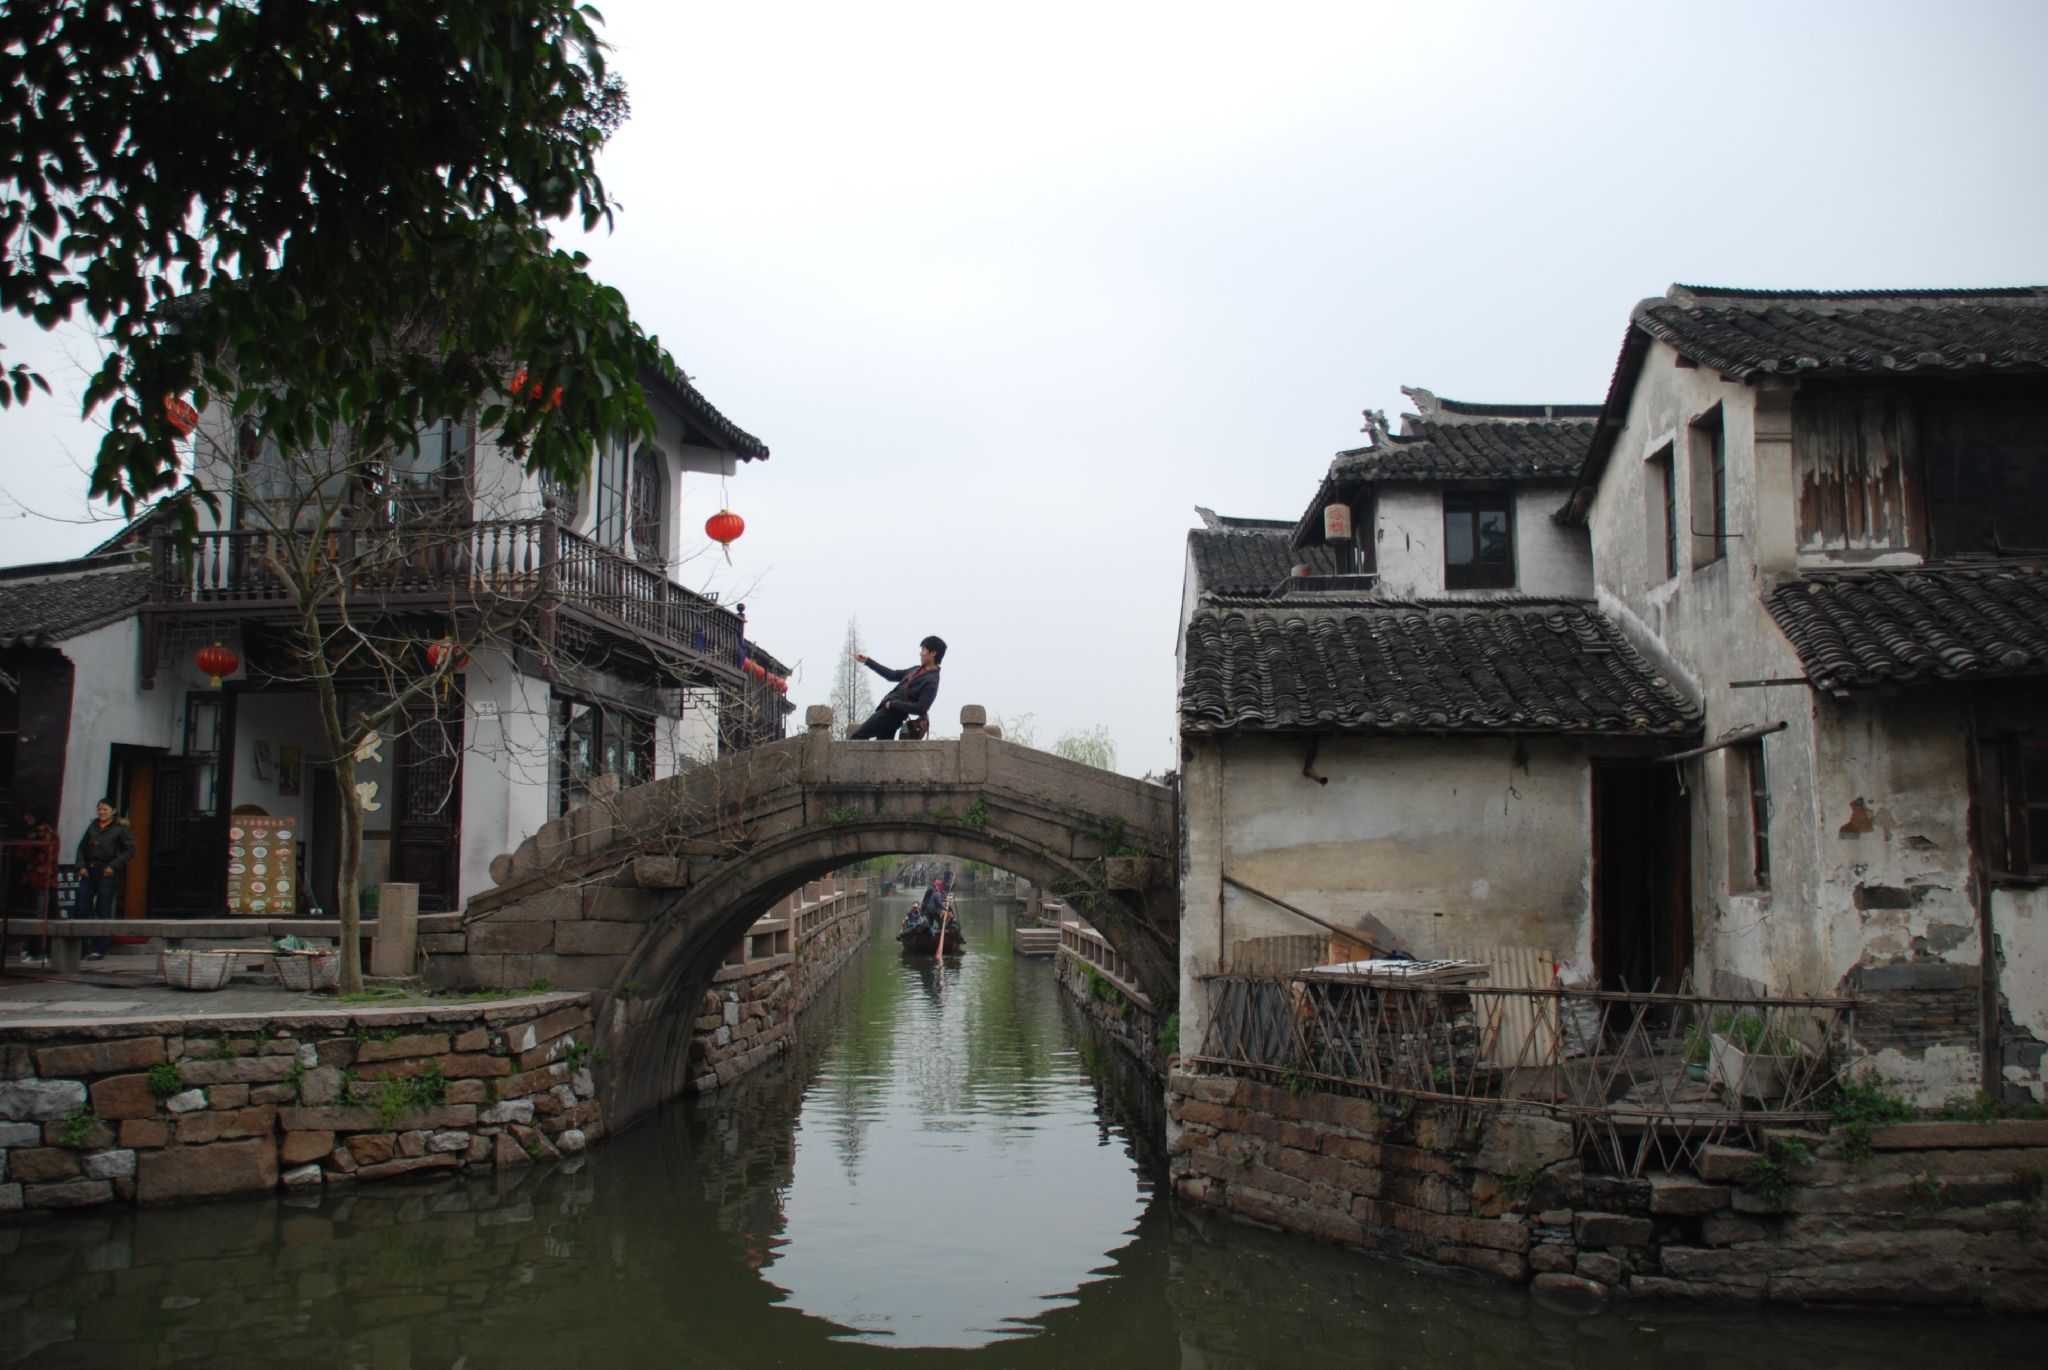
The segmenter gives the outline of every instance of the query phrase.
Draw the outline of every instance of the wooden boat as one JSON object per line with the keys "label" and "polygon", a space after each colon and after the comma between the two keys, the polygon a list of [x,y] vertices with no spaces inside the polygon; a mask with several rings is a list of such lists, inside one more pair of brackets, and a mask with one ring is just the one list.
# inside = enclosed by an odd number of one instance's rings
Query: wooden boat
{"label": "wooden boat", "polygon": [[[928,930],[924,923],[920,922],[916,925],[900,930],[898,940],[905,954],[915,956],[933,956],[936,951],[936,935]],[[944,955],[949,958],[964,953],[965,939],[961,924],[956,920],[947,925],[945,936]]]}

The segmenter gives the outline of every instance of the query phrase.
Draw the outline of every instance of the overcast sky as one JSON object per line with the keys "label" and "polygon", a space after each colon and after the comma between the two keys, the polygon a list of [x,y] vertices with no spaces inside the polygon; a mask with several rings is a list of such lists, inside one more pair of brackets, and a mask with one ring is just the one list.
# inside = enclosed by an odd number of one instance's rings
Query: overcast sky
{"label": "overcast sky", "polygon": [[[1679,282],[1786,288],[2048,284],[2048,5],[2037,3],[1408,4],[748,5],[612,0],[602,6],[634,109],[603,163],[622,208],[615,233],[584,245],[716,406],[774,450],[727,482],[726,499],[748,522],[730,566],[698,557],[681,578],[747,599],[754,636],[799,671],[791,700],[823,703],[849,616],[882,662],[907,666],[926,632],[951,643],[934,735],[954,733],[961,704],[1035,718],[1039,740],[1106,724],[1129,774],[1173,766],[1174,634],[1191,510],[1295,518],[1336,450],[1358,445],[1361,408],[1401,409],[1403,383],[1474,401],[1599,401],[1633,302]],[[102,534],[77,522],[93,437],[75,422],[77,378],[63,357],[92,355],[85,333],[47,338],[8,320],[9,359],[40,355],[71,395],[0,415],[0,556],[13,563],[75,554]],[[692,478],[684,520],[695,537],[720,503],[717,482]]]}

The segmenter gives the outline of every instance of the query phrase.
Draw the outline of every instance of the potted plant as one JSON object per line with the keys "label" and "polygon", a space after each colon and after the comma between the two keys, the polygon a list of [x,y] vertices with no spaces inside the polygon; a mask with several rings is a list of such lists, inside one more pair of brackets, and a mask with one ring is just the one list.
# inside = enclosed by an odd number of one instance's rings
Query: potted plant
{"label": "potted plant", "polygon": [[1792,1064],[1801,1051],[1789,1032],[1768,1014],[1753,1010],[1725,1011],[1716,1017],[1710,1032],[1711,1077],[1731,1093],[1763,1103],[1783,1097],[1787,1090]]}

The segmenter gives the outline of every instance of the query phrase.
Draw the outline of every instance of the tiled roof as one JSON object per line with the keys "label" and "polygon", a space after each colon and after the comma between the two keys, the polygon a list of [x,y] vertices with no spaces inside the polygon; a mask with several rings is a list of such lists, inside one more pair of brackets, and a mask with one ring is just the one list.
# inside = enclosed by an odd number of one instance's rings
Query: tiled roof
{"label": "tiled roof", "polygon": [[1562,516],[1584,518],[1627,416],[1635,386],[1653,340],[1666,341],[1688,360],[1736,379],[1761,374],[1858,376],[2048,369],[2048,287],[1843,291],[1770,291],[1673,284],[1664,296],[1640,301],[1632,311],[1598,427]]}
{"label": "tiled roof", "polygon": [[126,556],[97,563],[84,561],[0,570],[0,646],[29,645],[66,639],[118,620],[134,612],[146,600],[150,570]]}
{"label": "tiled roof", "polygon": [[1837,691],[1895,683],[2048,674],[2048,569],[2038,564],[2005,566],[1885,569],[1807,574],[1785,582],[1765,595],[1767,608],[1799,656],[1810,680],[1820,688]]}
{"label": "tiled roof", "polygon": [[718,445],[744,459],[768,459],[771,453],[765,444],[724,416],[679,369],[662,369],[645,373],[648,378],[660,384]]}
{"label": "tiled roof", "polygon": [[1699,711],[1672,683],[1659,676],[1607,619],[1583,601],[1405,602],[1317,597],[1285,600],[1222,602],[1199,609],[1188,627],[1179,705],[1184,729],[1194,732],[1337,730],[1397,732],[1542,732],[1614,735],[1689,735],[1699,728]]}
{"label": "tiled roof", "polygon": [[2048,368],[2048,288],[1842,292],[1765,292],[1679,285],[1662,298],[1642,301],[1634,312],[1634,323],[1697,363],[1737,378],[1759,373],[1806,374]]}
{"label": "tiled roof", "polygon": [[1331,469],[1333,479],[1352,481],[1417,480],[1455,482],[1545,479],[1569,480],[1577,473],[1593,435],[1598,408],[1586,406],[1584,414],[1566,419],[1466,418],[1449,421],[1405,417],[1403,432],[1378,445],[1338,453]]}
{"label": "tiled roof", "polygon": [[1197,590],[1204,594],[1257,594],[1274,592],[1287,582],[1295,565],[1306,561],[1318,574],[1329,575],[1337,572],[1334,549],[1319,544],[1297,550],[1291,546],[1292,525],[1282,523],[1260,529],[1195,529],[1188,535],[1197,581]]}

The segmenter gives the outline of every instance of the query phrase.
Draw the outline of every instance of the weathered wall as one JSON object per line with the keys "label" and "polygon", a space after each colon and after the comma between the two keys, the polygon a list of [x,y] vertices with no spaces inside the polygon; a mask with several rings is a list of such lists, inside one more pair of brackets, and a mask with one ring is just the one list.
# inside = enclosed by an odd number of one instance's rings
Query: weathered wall
{"label": "weathered wall", "polygon": [[1872,1130],[1873,1155],[1852,1162],[1839,1141],[1805,1137],[1806,1160],[1730,1147],[1707,1147],[1692,1172],[1623,1177],[1586,1173],[1566,1121],[1491,1113],[1472,1131],[1460,1131],[1425,1108],[1401,1116],[1377,1110],[1370,1102],[1230,1077],[1174,1074],[1168,1091],[1170,1172],[1178,1195],[1261,1223],[1426,1265],[1467,1269],[1549,1294],[1602,1298],[1612,1293],[1719,1301],[1925,1306],[2039,1313],[2048,1310],[2048,1232],[2039,1197],[2048,1178],[2048,1124],[1917,1124]]}
{"label": "weathered wall", "polygon": [[1221,962],[1235,941],[1316,932],[1312,924],[1222,881],[1225,873],[1341,926],[1368,914],[1386,924],[1401,949],[1425,957],[1468,946],[1531,946],[1567,962],[1589,955],[1591,881],[1589,742],[1565,738],[1445,737],[1325,738],[1313,766],[1330,783],[1321,786],[1301,774],[1307,743],[1299,738],[1236,737],[1188,740],[1183,776],[1184,807],[1181,940],[1182,1049],[1201,1041],[1200,1000],[1190,977]]}
{"label": "weathered wall", "polygon": [[132,617],[64,641],[60,648],[74,665],[74,685],[59,824],[60,859],[68,861],[83,830],[95,818],[95,805],[105,795],[111,746],[116,743],[181,751],[187,675],[204,684],[191,665],[160,673],[155,690],[140,690],[140,629]]}
{"label": "weathered wall", "polygon": [[[0,1213],[118,1203],[152,1205],[286,1189],[300,1191],[457,1170],[504,1170],[582,1150],[604,1130],[591,1072],[591,1022],[587,995],[552,994],[428,1009],[262,1014],[100,1023],[14,1023],[0,1030]],[[154,1088],[150,1070],[175,1065],[178,1079]]]}
{"label": "weathered wall", "polygon": [[1375,551],[1380,592],[1390,598],[1487,598],[1509,594],[1543,597],[1590,597],[1593,591],[1592,559],[1584,528],[1558,524],[1552,517],[1569,488],[1562,484],[1524,484],[1516,490],[1513,531],[1517,581],[1511,590],[1446,590],[1444,586],[1443,537],[1443,486],[1382,485],[1375,489]]}
{"label": "weathered wall", "polygon": [[1154,1081],[1163,1080],[1165,1060],[1159,1040],[1160,1022],[1147,998],[1103,976],[1102,972],[1063,950],[1055,959],[1054,976],[1083,1014]]}
{"label": "weathered wall", "polygon": [[[1983,959],[1971,849],[1967,697],[1961,690],[1922,685],[1888,697],[1822,698],[1802,684],[1737,688],[1732,682],[1803,678],[1804,669],[1760,598],[1779,575],[1805,568],[1871,563],[1870,555],[1798,550],[1790,389],[1725,382],[1709,370],[1678,366],[1671,348],[1651,346],[1628,416],[1589,516],[1601,605],[1657,663],[1700,698],[1709,741],[1741,728],[1783,723],[1763,744],[1769,791],[1770,888],[1753,890],[1741,876],[1748,830],[1730,751],[1685,764],[1692,809],[1692,890],[1696,974],[1705,987],[1830,995],[1847,984],[1868,1002],[1858,1016],[1859,1038],[1881,1070],[1925,1104],[1982,1087],[1978,987]],[[2005,1083],[2041,1097],[2040,1023],[2048,1019],[2047,943],[2028,891],[1992,892],[1996,951],[2012,972],[2004,1010],[2014,1023]],[[1690,426],[1718,404],[1725,419],[1727,537],[1720,560],[1696,566],[1695,539],[1680,534],[1677,575],[1666,577],[1648,459],[1669,445],[1674,459],[1676,518],[1681,530],[1712,525],[1688,478]],[[1915,562],[1911,554],[1886,554],[1885,563]]]}

